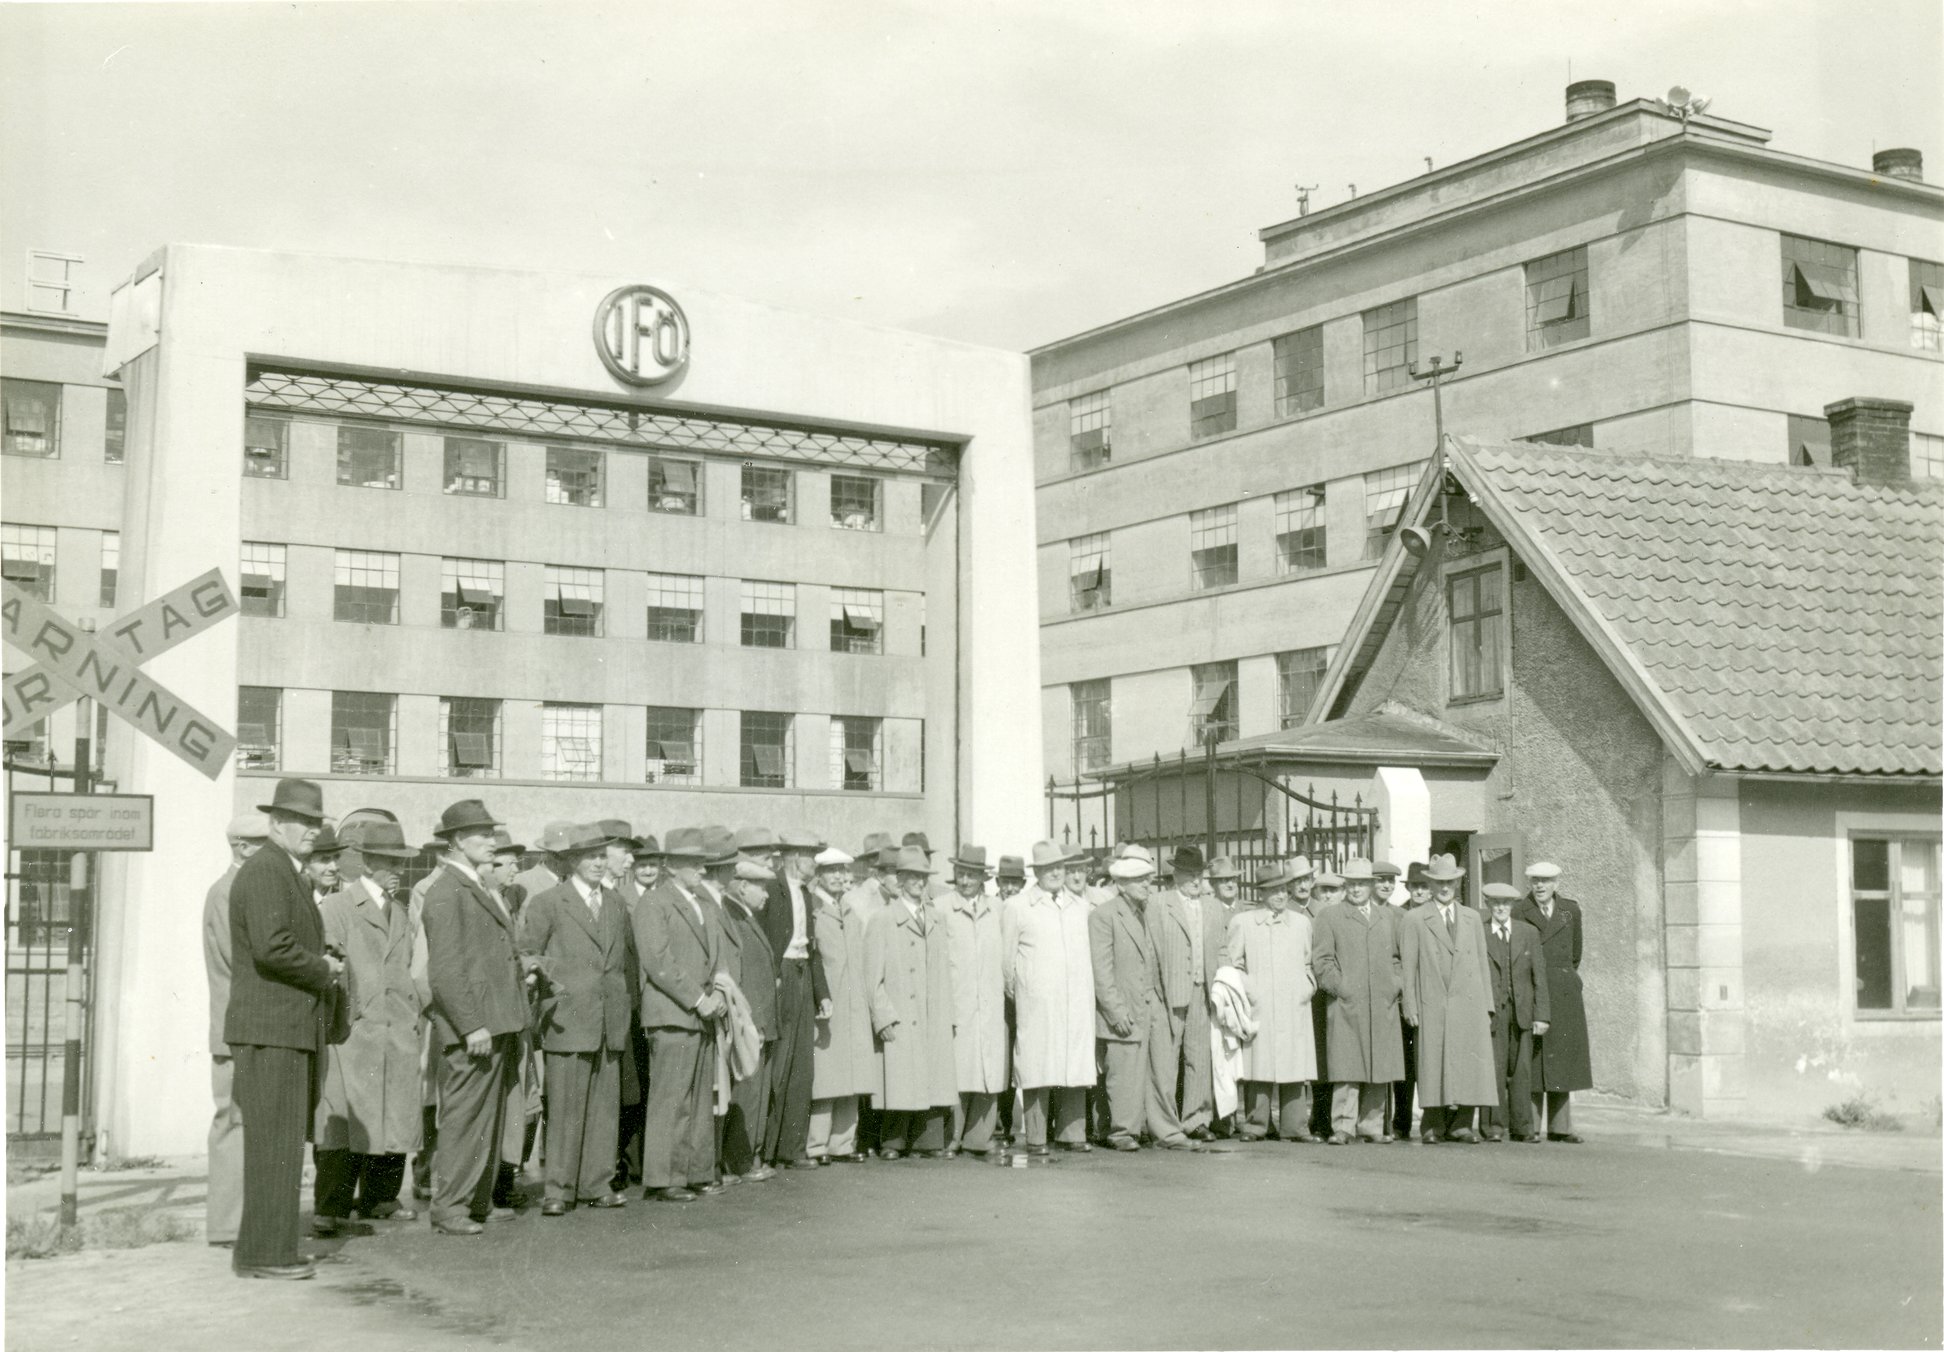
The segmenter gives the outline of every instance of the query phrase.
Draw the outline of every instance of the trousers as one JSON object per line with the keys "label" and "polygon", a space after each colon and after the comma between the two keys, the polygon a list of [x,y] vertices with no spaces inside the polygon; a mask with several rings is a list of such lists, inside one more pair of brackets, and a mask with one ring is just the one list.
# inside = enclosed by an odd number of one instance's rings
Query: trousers
{"label": "trousers", "polygon": [[1380,1138],[1386,1134],[1386,1120],[1390,1103],[1390,1086],[1388,1082],[1374,1083],[1339,1082],[1333,1085],[1332,1128],[1334,1133],[1347,1136],[1354,1134],[1369,1138]]}
{"label": "trousers", "polygon": [[1284,1141],[1315,1140],[1309,1124],[1313,1107],[1310,1082],[1284,1082],[1240,1081],[1243,1113],[1246,1121],[1245,1135],[1261,1137],[1273,1131]]}
{"label": "trousers", "polygon": [[355,1210],[368,1219],[373,1217],[376,1208],[397,1200],[404,1185],[406,1154],[363,1154],[344,1149],[313,1149],[315,1171],[313,1212],[316,1217],[346,1219]]}
{"label": "trousers", "polygon": [[438,1139],[433,1162],[431,1219],[438,1224],[455,1223],[468,1219],[483,1220],[490,1213],[504,1147],[507,1109],[518,1084],[518,1034],[494,1035],[486,1055],[472,1058],[460,1042],[442,1050]]}
{"label": "trousers", "polygon": [[1534,1091],[1530,1100],[1533,1110],[1533,1130],[1552,1134],[1567,1133],[1572,1130],[1570,1106],[1570,1091]]}
{"label": "trousers", "polygon": [[544,1189],[545,1200],[571,1204],[600,1197],[611,1191],[618,1136],[621,1060],[626,1050],[605,1047],[592,1053],[545,1053],[546,1119]]}
{"label": "trousers", "polygon": [[716,1055],[716,1033],[712,1023],[699,1032],[680,1028],[649,1029],[650,1071],[642,1153],[644,1185],[650,1189],[688,1186],[717,1180],[716,1142],[712,1103]]}
{"label": "trousers", "polygon": [[858,1152],[859,1100],[855,1095],[812,1101],[806,1144],[808,1154],[814,1158],[849,1155]]}
{"label": "trousers", "polygon": [[960,1092],[958,1109],[955,1114],[951,1143],[975,1154],[987,1154],[992,1148],[998,1117],[998,1096],[992,1093],[976,1092]]}
{"label": "trousers", "polygon": [[723,1118],[720,1157],[721,1168],[725,1174],[744,1175],[763,1163],[763,1150],[772,1108],[774,1042],[765,1042],[757,1065],[748,1076],[732,1085],[727,1112]]}
{"label": "trousers", "polygon": [[[1179,1141],[1185,1139],[1181,1113],[1177,1106],[1177,1090],[1183,1054],[1183,1039],[1187,1017],[1185,1011],[1175,1011],[1158,1000],[1154,1006],[1147,1039],[1149,1070],[1149,1100],[1146,1112],[1146,1130],[1156,1141]],[[1204,1027],[1202,1053],[1205,1059],[1213,1056],[1208,1037]]]}
{"label": "trousers", "polygon": [[924,1110],[884,1111],[882,1115],[880,1149],[907,1152],[941,1150],[945,1144],[946,1120],[951,1110],[942,1106]]}
{"label": "trousers", "polygon": [[300,1198],[304,1148],[312,1118],[314,1091],[314,1052],[284,1047],[232,1044],[235,1100],[243,1121],[243,1177],[242,1204],[232,1262],[239,1267],[292,1265],[300,1262]]}
{"label": "trousers", "polygon": [[1509,1002],[1495,1011],[1491,1021],[1495,1068],[1499,1092],[1498,1106],[1483,1111],[1481,1125],[1487,1132],[1502,1132],[1509,1128],[1512,1134],[1522,1137],[1532,1134],[1534,1105],[1531,1090],[1531,1031],[1514,1027],[1515,1010]]}
{"label": "trousers", "polygon": [[1210,1129],[1214,1118],[1214,1085],[1212,1041],[1210,1031],[1210,1013],[1205,989],[1197,984],[1186,1013],[1182,1039],[1179,1123],[1185,1132]]}
{"label": "trousers", "polygon": [[1392,1125],[1394,1134],[1401,1136],[1409,1134],[1412,1128],[1416,1075],[1416,1027],[1405,1021],[1402,1025],[1405,1077],[1392,1085]]}
{"label": "trousers", "polygon": [[1100,1039],[1097,1045],[1104,1064],[1103,1080],[1106,1104],[1106,1139],[1138,1141],[1147,1128],[1150,1093],[1150,1064],[1146,1039],[1129,1042]]}
{"label": "trousers", "polygon": [[814,1066],[815,1004],[807,959],[786,959],[782,962],[778,992],[778,1035],[770,1055],[770,1101],[762,1141],[762,1154],[773,1164],[803,1159],[806,1148]]}
{"label": "trousers", "polygon": [[1025,1143],[1030,1147],[1048,1146],[1049,1129],[1055,1139],[1066,1144],[1082,1143],[1086,1139],[1087,1087],[1041,1086],[1023,1090],[1022,1118]]}
{"label": "trousers", "polygon": [[233,1243],[237,1237],[243,1201],[244,1156],[241,1112],[233,1098],[234,1061],[231,1055],[217,1055],[212,1058],[212,1094],[214,1109],[208,1135],[208,1181],[205,1229],[208,1244]]}

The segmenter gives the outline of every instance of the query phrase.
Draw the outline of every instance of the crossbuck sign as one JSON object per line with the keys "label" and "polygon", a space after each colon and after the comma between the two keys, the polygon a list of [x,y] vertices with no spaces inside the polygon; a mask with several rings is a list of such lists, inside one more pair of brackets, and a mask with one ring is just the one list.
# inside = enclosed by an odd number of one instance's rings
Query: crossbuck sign
{"label": "crossbuck sign", "polygon": [[0,602],[0,636],[37,663],[4,681],[4,731],[9,739],[79,698],[93,698],[141,732],[214,780],[229,761],[237,740],[219,724],[137,669],[141,664],[239,612],[239,605],[218,568],[212,570],[132,613],[109,622],[103,632],[91,634],[13,583],[6,583]]}

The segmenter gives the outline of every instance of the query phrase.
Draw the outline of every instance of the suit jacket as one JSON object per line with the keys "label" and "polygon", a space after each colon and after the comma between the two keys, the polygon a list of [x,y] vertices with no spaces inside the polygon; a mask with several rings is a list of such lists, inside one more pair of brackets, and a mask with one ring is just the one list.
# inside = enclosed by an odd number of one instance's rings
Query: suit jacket
{"label": "suit jacket", "polygon": [[[794,925],[788,878],[779,875],[767,885],[768,899],[759,919],[773,953],[780,974]],[[830,997],[830,988],[814,923],[816,903],[809,883],[800,883],[799,890],[804,910],[804,922],[813,1000],[819,1003]]]}
{"label": "suit jacket", "polygon": [[[1151,1009],[1163,999],[1161,969],[1149,925],[1126,898],[1118,896],[1094,908],[1088,919],[1096,1008],[1096,1036],[1101,1039],[1125,1042],[1145,1041]],[[1132,1025],[1128,1033],[1113,1032],[1109,1019],[1127,1022]]]}
{"label": "suit jacket", "polygon": [[309,879],[300,873],[291,855],[273,840],[257,851],[239,870],[230,890],[231,989],[223,1029],[226,1044],[279,1046],[316,1052],[324,1043],[319,1000],[335,988],[323,951],[324,931]]}
{"label": "suit jacket", "polygon": [[233,863],[207,891],[203,919],[203,943],[206,973],[209,989],[209,1050],[213,1057],[228,1057],[230,1053],[224,1034],[231,982],[230,892],[239,867]]}
{"label": "suit jacket", "polygon": [[743,993],[750,1009],[752,1019],[764,1042],[774,1041],[778,1035],[778,961],[773,952],[762,918],[751,913],[736,900],[730,899],[724,905],[725,967]]}
{"label": "suit jacket", "polygon": [[1198,975],[1193,969],[1193,944],[1188,904],[1176,889],[1170,889],[1152,897],[1145,916],[1155,940],[1165,997],[1170,1008],[1184,1011],[1194,999],[1197,986],[1205,993],[1220,965],[1226,940],[1228,912],[1212,897],[1200,897],[1202,969]]}
{"label": "suit jacket", "polygon": [[1531,925],[1515,917],[1509,924],[1509,943],[1498,940],[1488,919],[1486,925],[1488,957],[1491,965],[1493,1010],[1500,1011],[1510,1005],[1513,1013],[1512,1027],[1529,1030],[1536,1022],[1550,1022],[1550,1003],[1547,976],[1538,933]]}
{"label": "suit jacket", "polygon": [[636,947],[642,973],[640,1019],[642,1028],[673,1028],[701,1032],[704,1022],[694,1011],[715,973],[724,970],[723,912],[710,896],[698,889],[693,904],[672,879],[663,879],[640,901],[634,919]]}
{"label": "suit jacket", "polygon": [[544,1051],[561,1054],[628,1048],[638,969],[632,927],[622,895],[604,888],[598,921],[570,878],[529,899],[522,911],[520,950],[537,958],[541,978],[537,1016],[540,1045]]}
{"label": "suit jacket", "polygon": [[464,1041],[468,1034],[482,1028],[494,1036],[524,1031],[528,1025],[528,1011],[511,918],[479,883],[455,867],[442,867],[424,894],[422,921],[426,951],[430,1019],[435,1046],[442,1049]]}

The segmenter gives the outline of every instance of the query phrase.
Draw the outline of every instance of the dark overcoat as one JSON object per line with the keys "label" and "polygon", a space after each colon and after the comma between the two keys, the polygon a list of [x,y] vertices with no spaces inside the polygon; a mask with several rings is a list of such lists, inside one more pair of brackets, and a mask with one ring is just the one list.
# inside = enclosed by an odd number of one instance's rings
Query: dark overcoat
{"label": "dark overcoat", "polygon": [[1547,1033],[1535,1039],[1533,1080],[1535,1088],[1557,1093],[1592,1088],[1588,1032],[1579,969],[1583,940],[1583,919],[1579,902],[1556,893],[1551,918],[1544,917],[1535,899],[1529,894],[1519,902],[1513,916],[1537,929],[1543,953],[1551,1016]]}
{"label": "dark overcoat", "polygon": [[257,851],[238,871],[230,892],[231,985],[223,1032],[226,1044],[274,1046],[317,1052],[324,1044],[319,1000],[336,987],[323,954],[324,928],[308,877],[300,875],[290,854],[273,841]]}

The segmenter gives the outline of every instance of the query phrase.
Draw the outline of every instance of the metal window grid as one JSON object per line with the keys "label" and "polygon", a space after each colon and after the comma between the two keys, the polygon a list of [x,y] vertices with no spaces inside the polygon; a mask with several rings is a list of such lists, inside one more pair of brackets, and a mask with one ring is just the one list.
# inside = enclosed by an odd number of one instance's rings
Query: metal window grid
{"label": "metal window grid", "polygon": [[334,556],[334,618],[340,621],[379,624],[397,624],[398,616],[400,555],[395,554],[337,549]]}
{"label": "metal window grid", "polygon": [[60,449],[61,386],[56,383],[7,378],[0,380],[0,429],[5,434],[0,444],[6,454],[37,458],[58,458]]}
{"label": "metal window grid", "polygon": [[603,706],[591,704],[542,703],[542,779],[592,782],[601,780],[603,724]]}
{"label": "metal window grid", "polygon": [[505,472],[505,445],[501,442],[450,436],[443,439],[444,465],[444,490],[445,494],[496,497],[504,496]]}
{"label": "metal window grid", "polygon": [[590,637],[601,635],[604,604],[604,570],[545,565],[544,632],[557,635]]}
{"label": "metal window grid", "polygon": [[1277,658],[1279,724],[1284,730],[1301,724],[1320,686],[1327,667],[1330,650],[1327,646],[1278,653]]}
{"label": "metal window grid", "polygon": [[1111,678],[1075,683],[1069,686],[1072,717],[1071,737],[1073,770],[1076,774],[1106,766],[1111,757]]}
{"label": "metal window grid", "polygon": [[1913,433],[1910,439],[1911,474],[1915,478],[1944,479],[1944,436]]}
{"label": "metal window grid", "polygon": [[112,387],[107,390],[106,417],[104,440],[104,459],[106,463],[120,464],[125,462],[127,418],[127,401],[125,389]]}
{"label": "metal window grid", "polygon": [[745,465],[741,473],[740,507],[742,520],[781,524],[787,524],[793,517],[793,472],[785,469]]}
{"label": "metal window grid", "polygon": [[769,420],[712,416],[582,400],[491,393],[462,388],[390,382],[258,364],[250,369],[246,398],[251,407],[328,415],[352,414],[415,425],[496,432],[510,437],[539,440],[557,436],[595,441],[642,450],[661,448],[922,473],[955,479],[959,452],[955,444],[878,436]]}
{"label": "metal window grid", "polygon": [[1495,565],[1454,575],[1448,579],[1450,671],[1450,692],[1453,700],[1493,697],[1503,693],[1501,649],[1503,566]]}
{"label": "metal window grid", "polygon": [[1080,470],[1095,468],[1111,459],[1111,391],[1104,389],[1076,397],[1069,402],[1069,446],[1073,469]]}
{"label": "metal window grid", "polygon": [[1417,297],[1411,296],[1389,304],[1364,311],[1362,315],[1365,389],[1366,394],[1382,393],[1410,384],[1408,369],[1417,360]]}
{"label": "metal window grid", "polygon": [[1364,474],[1366,529],[1366,558],[1377,558],[1381,556],[1418,479],[1422,475],[1426,461],[1417,461]]}
{"label": "metal window grid", "polygon": [[1238,734],[1235,717],[1238,664],[1234,661],[1192,665],[1191,672],[1193,695],[1190,732],[1193,743],[1199,745],[1212,735],[1218,740],[1231,740]]}
{"label": "metal window grid", "polygon": [[1910,346],[1915,349],[1935,351],[1944,350],[1944,264],[1913,258],[1909,260]]}
{"label": "metal window grid", "polygon": [[704,579],[699,576],[658,573],[648,573],[647,638],[653,641],[699,643],[704,640]]}
{"label": "metal window grid", "polygon": [[832,474],[830,481],[830,517],[833,528],[876,532],[881,529],[879,502],[880,481],[873,478]]}
{"label": "metal window grid", "polygon": [[283,616],[286,560],[286,547],[281,544],[244,541],[241,546],[240,573],[240,609],[243,614],[274,618]]}
{"label": "metal window grid", "polygon": [[702,783],[702,748],[703,726],[700,709],[657,706],[648,706],[646,710],[646,783]]}
{"label": "metal window grid", "polygon": [[58,535],[56,528],[7,523],[0,525],[0,571],[8,581],[22,587],[41,601],[51,603],[54,598]]}
{"label": "metal window grid", "polygon": [[597,508],[603,506],[603,452],[573,447],[548,446],[546,450],[545,499],[550,504]]}
{"label": "metal window grid", "polygon": [[402,437],[398,432],[387,429],[357,425],[342,425],[337,428],[337,481],[339,485],[394,490],[402,487]]}
{"label": "metal window grid", "polygon": [[452,778],[498,778],[500,773],[501,749],[502,702],[498,699],[467,697],[441,697],[439,714],[440,776]]}
{"label": "metal window grid", "polygon": [[499,561],[447,557],[441,559],[441,626],[447,628],[497,631],[503,627],[504,563]]}
{"label": "metal window grid", "polygon": [[1327,562],[1326,485],[1316,484],[1279,493],[1275,498],[1278,564],[1283,573],[1301,573],[1325,568]]}
{"label": "metal window grid", "polygon": [[883,719],[875,717],[833,716],[830,728],[830,784],[845,791],[876,791],[882,788],[883,738]]}
{"label": "metal window grid", "polygon": [[884,593],[878,590],[832,588],[829,628],[831,651],[864,655],[876,655],[882,652],[882,630],[884,615]]}
{"label": "metal window grid", "polygon": [[743,580],[741,584],[740,609],[741,645],[752,647],[787,648],[792,646],[795,611],[795,584]]}
{"label": "metal window grid", "polygon": [[246,419],[243,472],[245,477],[283,479],[287,477],[290,422],[287,418],[267,417],[250,414]]}
{"label": "metal window grid", "polygon": [[1853,247],[1783,234],[1780,247],[1783,315],[1785,325],[1841,336],[1860,336],[1857,284],[1857,250]]}
{"label": "metal window grid", "polygon": [[344,691],[332,691],[332,773],[362,775],[389,775],[393,773],[393,750],[396,744],[396,696],[388,693]]}
{"label": "metal window grid", "polygon": [[1590,333],[1589,278],[1586,248],[1581,246],[1544,257],[1525,264],[1525,297],[1527,345],[1531,351],[1587,337]]}
{"label": "metal window grid", "polygon": [[1191,555],[1194,588],[1201,589],[1232,584],[1238,580],[1237,509],[1235,503],[1190,513]]}
{"label": "metal window grid", "polygon": [[275,770],[279,768],[282,736],[282,689],[270,687],[239,686],[238,695],[236,764],[240,768]]}
{"label": "metal window grid", "polygon": [[794,760],[794,720],[792,714],[780,712],[742,711],[740,715],[740,779],[743,787],[788,788],[792,784]]}
{"label": "metal window grid", "polygon": [[1853,971],[1856,1013],[1867,1018],[1936,1018],[1940,1005],[1939,936],[1940,883],[1939,870],[1940,840],[1935,834],[1872,832],[1851,837],[1849,878],[1854,940]]}
{"label": "metal window grid", "polygon": [[1191,436],[1198,438],[1233,430],[1236,424],[1236,397],[1237,381],[1234,352],[1230,352],[1191,363],[1188,368],[1190,400]]}
{"label": "metal window grid", "polygon": [[700,515],[702,511],[703,468],[700,461],[650,454],[648,500],[649,510],[673,514]]}
{"label": "metal window grid", "polygon": [[1102,532],[1069,540],[1069,593],[1071,610],[1077,613],[1103,608],[1112,603],[1111,533]]}
{"label": "metal window grid", "polygon": [[1278,337],[1273,344],[1276,414],[1285,417],[1321,407],[1325,401],[1325,380],[1323,356],[1322,327],[1317,325]]}
{"label": "metal window grid", "polygon": [[102,608],[113,610],[117,600],[119,564],[119,532],[103,531],[101,537],[101,548],[99,604]]}

